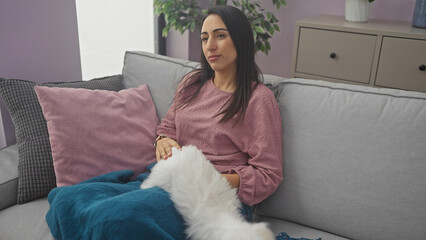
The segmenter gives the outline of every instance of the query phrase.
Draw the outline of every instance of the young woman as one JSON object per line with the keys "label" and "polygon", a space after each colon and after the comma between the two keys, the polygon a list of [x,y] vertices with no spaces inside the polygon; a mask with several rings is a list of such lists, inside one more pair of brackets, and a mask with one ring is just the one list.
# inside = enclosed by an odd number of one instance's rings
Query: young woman
{"label": "young woman", "polygon": [[204,152],[206,157],[227,180],[232,187],[238,188],[238,196],[243,203],[250,206],[257,204],[275,191],[282,180],[282,129],[279,109],[276,101],[271,91],[259,81],[260,71],[254,60],[255,56],[254,39],[250,23],[244,14],[235,7],[220,5],[210,9],[202,24],[201,35],[202,46],[201,69],[190,73],[184,77],[177,89],[173,104],[157,130],[156,149],[157,160],[166,159],[171,156],[172,148],[187,145],[194,145]]}

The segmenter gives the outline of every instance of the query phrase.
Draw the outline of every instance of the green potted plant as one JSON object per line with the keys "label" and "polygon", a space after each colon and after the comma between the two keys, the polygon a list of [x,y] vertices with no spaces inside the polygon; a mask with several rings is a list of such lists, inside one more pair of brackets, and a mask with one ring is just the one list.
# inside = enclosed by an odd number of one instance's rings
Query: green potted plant
{"label": "green potted plant", "polygon": [[354,22],[367,22],[370,14],[371,4],[375,0],[346,0],[345,5],[345,18],[347,21]]}
{"label": "green potted plant", "polygon": [[[163,14],[166,24],[161,34],[166,37],[168,33],[172,28],[182,33],[186,31],[194,31],[195,29],[200,27],[202,19],[207,9],[202,9],[199,5],[197,0],[154,0],[154,9],[156,16]],[[267,55],[271,49],[269,39],[273,36],[275,32],[280,31],[278,24],[278,20],[273,13],[269,12],[262,8],[259,2],[250,0],[232,0],[232,4],[242,10],[246,15],[251,23],[255,40],[256,51],[264,52]],[[222,5],[228,4],[228,0],[209,0],[209,6]],[[272,0],[274,6],[278,9],[282,6],[286,6],[286,0]]]}

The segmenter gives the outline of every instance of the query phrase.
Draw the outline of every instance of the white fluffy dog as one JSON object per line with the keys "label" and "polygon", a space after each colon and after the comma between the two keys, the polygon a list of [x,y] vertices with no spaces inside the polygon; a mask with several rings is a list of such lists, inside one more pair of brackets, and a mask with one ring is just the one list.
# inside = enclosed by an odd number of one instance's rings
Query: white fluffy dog
{"label": "white fluffy dog", "polygon": [[166,160],[160,160],[154,167],[148,178],[142,183],[141,188],[144,189],[156,186],[162,188],[169,193],[176,208],[183,217],[187,226],[186,231],[188,238],[194,240],[233,240],[237,239],[252,240],[271,240],[275,239],[271,230],[267,227],[266,223],[249,223],[242,217],[239,210],[241,204],[237,197],[235,189],[231,188],[227,181],[214,167],[205,157],[201,151],[193,146],[184,146],[181,151],[174,148],[172,150],[172,156]]}

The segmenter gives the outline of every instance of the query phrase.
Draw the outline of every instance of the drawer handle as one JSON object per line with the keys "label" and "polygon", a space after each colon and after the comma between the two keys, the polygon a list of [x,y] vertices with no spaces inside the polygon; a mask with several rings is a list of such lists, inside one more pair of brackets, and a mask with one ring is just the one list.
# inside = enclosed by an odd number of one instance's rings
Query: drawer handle
{"label": "drawer handle", "polygon": [[334,52],[330,54],[330,58],[335,59],[337,57],[336,52],[335,54]]}
{"label": "drawer handle", "polygon": [[426,70],[426,66],[423,64],[419,66],[419,70],[421,71],[425,71]]}

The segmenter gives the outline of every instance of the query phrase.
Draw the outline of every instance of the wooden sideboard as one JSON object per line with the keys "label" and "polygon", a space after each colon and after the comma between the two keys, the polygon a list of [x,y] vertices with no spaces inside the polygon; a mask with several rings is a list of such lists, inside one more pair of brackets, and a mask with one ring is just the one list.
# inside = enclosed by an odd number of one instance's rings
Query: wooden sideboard
{"label": "wooden sideboard", "polygon": [[390,21],[371,19],[365,23],[356,23],[345,21],[343,16],[322,15],[312,18],[296,21],[292,63],[292,77],[298,77],[348,83],[426,92],[426,29],[415,28],[411,26],[411,22]]}

